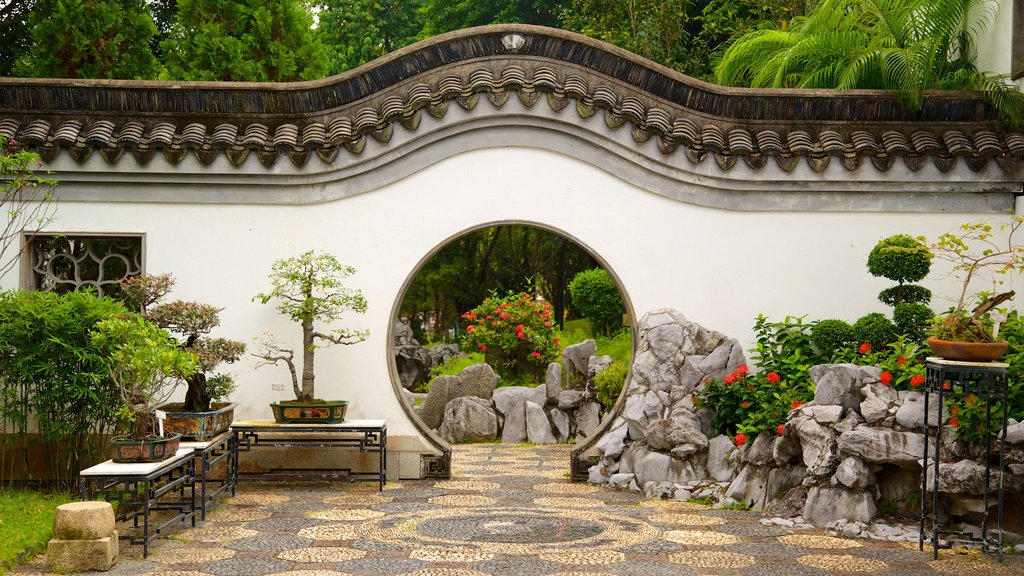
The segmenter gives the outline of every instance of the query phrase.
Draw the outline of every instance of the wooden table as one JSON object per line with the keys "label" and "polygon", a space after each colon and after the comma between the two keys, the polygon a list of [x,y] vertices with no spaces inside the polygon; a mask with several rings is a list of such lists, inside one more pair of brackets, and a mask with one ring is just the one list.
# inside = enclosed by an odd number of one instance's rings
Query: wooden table
{"label": "wooden table", "polygon": [[[85,500],[103,500],[113,503],[119,521],[132,521],[134,529],[142,529],[141,539],[132,534],[118,536],[134,544],[143,544],[144,557],[148,556],[148,543],[170,524],[190,520],[193,528],[196,524],[195,452],[190,448],[180,448],[174,456],[157,463],[117,463],[109,460],[80,472],[80,499]],[[177,510],[176,515],[151,527],[150,516],[152,510]]]}
{"label": "wooden table", "polygon": [[349,468],[319,468],[293,467],[272,469],[261,473],[236,473],[238,479],[285,477],[343,479],[350,481],[377,481],[381,491],[386,483],[387,429],[385,420],[350,420],[335,424],[316,424],[302,423],[280,424],[272,420],[243,420],[233,422],[231,427],[236,450],[240,452],[250,451],[258,447],[313,448],[357,448],[361,453],[376,452],[378,456],[377,470],[360,471]]}

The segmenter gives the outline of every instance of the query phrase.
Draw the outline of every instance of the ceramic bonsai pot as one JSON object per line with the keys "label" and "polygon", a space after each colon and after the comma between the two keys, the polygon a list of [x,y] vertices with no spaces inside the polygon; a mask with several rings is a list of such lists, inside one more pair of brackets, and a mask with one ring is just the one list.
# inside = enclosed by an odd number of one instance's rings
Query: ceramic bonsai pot
{"label": "ceramic bonsai pot", "polygon": [[935,354],[947,360],[971,362],[989,362],[997,360],[1007,351],[1009,345],[1008,341],[992,342],[965,342],[941,340],[929,337],[927,344]]}
{"label": "ceramic bonsai pot", "polygon": [[212,410],[207,412],[192,412],[182,411],[182,403],[170,404],[159,407],[159,410],[166,412],[163,429],[167,432],[178,432],[184,438],[202,442],[212,439],[229,428],[233,420],[234,411],[239,403],[215,403],[211,406]]}
{"label": "ceramic bonsai pot", "polygon": [[344,421],[348,403],[347,401],[287,401],[271,404],[276,423],[323,423],[327,424],[340,423]]}
{"label": "ceramic bonsai pot", "polygon": [[175,455],[178,449],[181,437],[180,433],[172,433],[163,437],[139,440],[125,437],[116,437],[111,439],[112,451],[112,458],[115,463],[152,463],[161,461]]}

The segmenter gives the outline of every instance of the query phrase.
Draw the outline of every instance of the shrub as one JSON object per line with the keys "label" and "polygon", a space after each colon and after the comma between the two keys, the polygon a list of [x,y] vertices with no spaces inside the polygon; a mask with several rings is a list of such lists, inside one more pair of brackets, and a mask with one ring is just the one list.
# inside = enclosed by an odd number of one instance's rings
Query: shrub
{"label": "shrub", "polygon": [[814,324],[811,330],[811,340],[818,353],[827,357],[835,357],[844,349],[857,343],[857,336],[854,327],[847,322],[837,319],[826,319]]}
{"label": "shrub", "polygon": [[858,342],[869,344],[871,349],[876,350],[882,350],[896,340],[896,326],[884,314],[878,313],[870,313],[858,319],[854,325],[854,329]]}
{"label": "shrub", "polygon": [[718,432],[734,437],[738,445],[752,439],[761,433],[780,434],[789,412],[814,396],[806,382],[791,382],[778,373],[773,371],[751,374],[745,364],[723,379],[709,382],[695,398],[695,404],[699,407],[707,408],[713,411],[712,427]]}
{"label": "shrub", "polygon": [[893,307],[900,304],[900,298],[902,295],[902,303],[926,303],[931,300],[932,294],[930,290],[924,287],[917,285],[903,285],[901,286],[894,286],[881,291],[879,295],[879,300],[885,304]]}
{"label": "shrub", "polygon": [[579,272],[568,285],[573,305],[590,321],[592,329],[596,332],[609,336],[616,332],[622,323],[622,318],[626,311],[624,302],[617,286],[606,270],[599,268]]}
{"label": "shrub", "polygon": [[596,388],[596,398],[604,407],[606,411],[610,411],[618,399],[624,385],[628,372],[629,366],[628,362],[617,361],[613,361],[609,366],[595,376],[593,380]]}
{"label": "shrub", "polygon": [[905,336],[914,342],[922,342],[926,339],[927,333],[931,326],[935,317],[934,311],[926,305],[918,302],[904,302],[895,306],[893,313],[893,318],[897,333]]}
{"label": "shrub", "polygon": [[105,437],[113,428],[120,399],[100,350],[92,341],[91,332],[99,322],[128,313],[120,303],[85,292],[18,292],[0,293],[0,404],[0,428],[13,433],[11,454],[28,449],[27,433],[32,426],[38,431],[42,443],[45,468],[60,488],[75,488],[77,471],[100,460],[107,446]]}
{"label": "shrub", "polygon": [[545,301],[536,301],[527,293],[510,293],[504,297],[491,296],[478,306],[460,316],[468,322],[462,345],[463,350],[477,350],[484,353],[492,367],[501,375],[513,380],[526,376],[540,377],[548,363],[557,360],[559,342],[551,318],[551,305]]}
{"label": "shrub", "polygon": [[[867,265],[869,273],[875,276],[885,277],[898,283],[893,295],[890,288],[879,295],[879,299],[887,303],[899,304],[905,302],[928,302],[931,293],[924,289],[906,290],[905,283],[919,281],[929,273],[933,255],[924,242],[924,238],[916,238],[903,234],[889,237],[879,241],[869,254]],[[927,293],[927,299],[915,300],[910,297],[922,298]]]}
{"label": "shrub", "polygon": [[755,321],[754,330],[757,342],[751,358],[761,371],[777,373],[790,382],[801,383],[809,383],[808,371],[816,364],[827,362],[829,358],[816,351],[811,338],[812,324],[803,322],[805,317],[788,316],[781,322],[771,322],[761,314]]}

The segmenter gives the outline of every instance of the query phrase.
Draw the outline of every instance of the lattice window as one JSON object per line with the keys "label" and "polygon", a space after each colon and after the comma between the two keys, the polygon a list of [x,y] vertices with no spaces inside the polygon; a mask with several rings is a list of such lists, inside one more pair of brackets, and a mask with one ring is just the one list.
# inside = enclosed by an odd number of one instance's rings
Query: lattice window
{"label": "lattice window", "polygon": [[46,291],[68,292],[88,286],[95,287],[100,295],[112,296],[118,292],[120,280],[142,273],[142,236],[86,236],[37,234],[31,238],[27,251],[31,260],[30,289]]}

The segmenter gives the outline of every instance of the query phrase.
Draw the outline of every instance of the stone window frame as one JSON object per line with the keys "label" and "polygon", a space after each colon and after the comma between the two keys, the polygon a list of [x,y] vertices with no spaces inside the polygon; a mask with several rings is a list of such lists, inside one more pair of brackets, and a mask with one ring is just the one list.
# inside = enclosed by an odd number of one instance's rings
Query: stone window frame
{"label": "stone window frame", "polygon": [[138,240],[138,252],[136,266],[129,265],[128,274],[119,279],[106,279],[99,285],[95,284],[94,279],[90,278],[78,281],[68,281],[63,284],[74,285],[74,290],[87,285],[97,286],[100,295],[104,295],[103,284],[112,284],[126,277],[144,273],[146,269],[146,257],[147,251],[146,234],[139,232],[59,232],[39,231],[25,233],[22,238],[21,267],[20,285],[22,289],[32,291],[44,289],[40,286],[36,260],[37,254],[33,247],[33,243],[41,239],[64,237],[76,240],[91,240],[95,239],[104,240]]}

